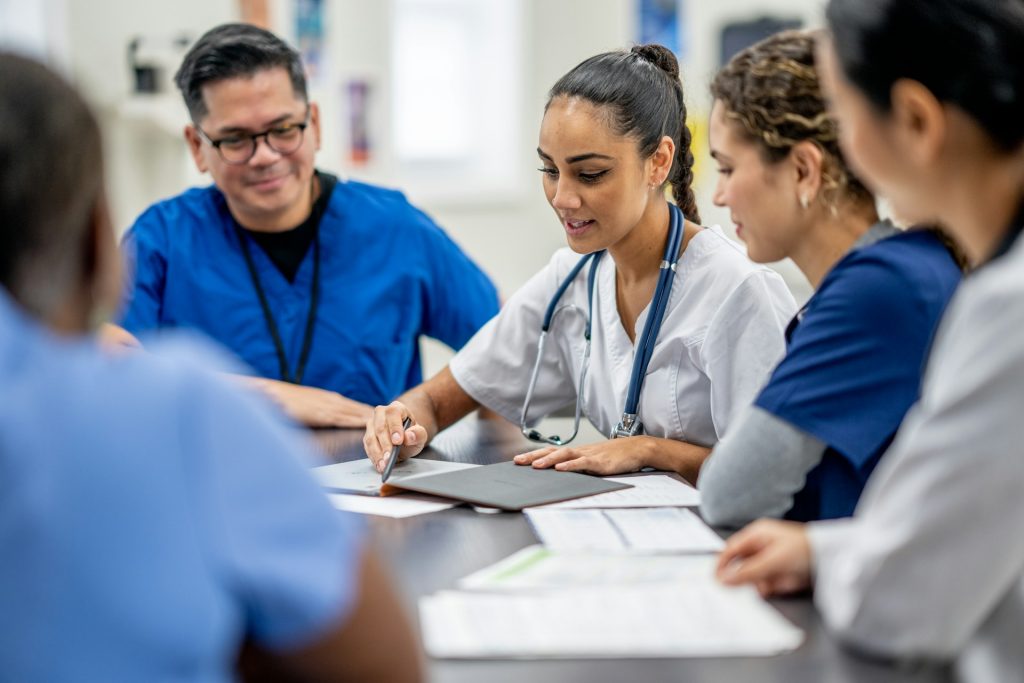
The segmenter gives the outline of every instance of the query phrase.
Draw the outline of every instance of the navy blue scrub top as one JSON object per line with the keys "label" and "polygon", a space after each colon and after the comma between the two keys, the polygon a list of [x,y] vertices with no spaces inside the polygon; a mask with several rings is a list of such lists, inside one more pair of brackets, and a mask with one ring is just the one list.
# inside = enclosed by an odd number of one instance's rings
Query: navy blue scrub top
{"label": "navy blue scrub top", "polygon": [[[353,181],[337,181],[320,224],[320,301],[314,323],[312,344],[302,384],[336,391],[347,397],[373,405],[387,403],[422,380],[419,347],[419,335],[431,336],[458,350],[498,309],[498,295],[489,279],[428,216],[411,205],[401,193]],[[213,186],[193,189],[149,207],[129,230],[123,244],[131,276],[119,323],[136,336],[162,328],[181,327],[199,330],[230,349],[259,376],[281,380],[279,360],[223,194]],[[288,366],[294,370],[300,357],[310,300],[314,251],[310,247],[292,283],[286,279],[262,249],[248,237],[249,250],[284,345]]]}
{"label": "navy blue scrub top", "polygon": [[962,275],[947,249],[931,231],[913,229],[850,252],[833,267],[804,309],[802,317],[787,336],[787,353],[754,404],[828,444],[822,461],[809,473],[804,487],[796,496],[786,518],[799,521],[838,518],[852,515],[867,479],[892,440],[907,411],[917,399],[931,341],[943,312]]}

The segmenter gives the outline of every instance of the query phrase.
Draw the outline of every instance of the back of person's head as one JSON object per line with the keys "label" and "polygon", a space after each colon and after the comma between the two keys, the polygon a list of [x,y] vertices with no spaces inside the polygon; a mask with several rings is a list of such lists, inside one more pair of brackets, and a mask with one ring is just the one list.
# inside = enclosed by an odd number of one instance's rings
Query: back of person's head
{"label": "back of person's head", "polygon": [[585,60],[557,81],[550,91],[548,105],[557,97],[579,98],[606,109],[609,123],[617,134],[635,139],[642,159],[653,154],[664,136],[670,137],[675,145],[676,155],[668,178],[676,203],[690,221],[701,222],[692,188],[694,159],[691,149],[691,134],[686,125],[687,112],[677,59],[671,51],[661,45],[649,44],[634,47],[628,51],[617,51],[600,54]]}
{"label": "back of person's head", "polygon": [[198,123],[208,113],[203,96],[203,87],[207,84],[232,78],[248,78],[261,71],[282,67],[288,74],[296,97],[307,100],[306,80],[299,54],[273,33],[249,24],[232,23],[218,26],[205,33],[189,50],[175,76],[175,81],[182,94],[192,120]]}
{"label": "back of person's head", "polygon": [[902,78],[917,81],[930,90],[939,101],[954,105],[978,122],[998,147],[1005,151],[1017,150],[1024,141],[1024,3],[1020,0],[830,0],[826,13],[836,55],[846,78],[881,111],[890,112],[892,87]]}
{"label": "back of person's head", "polygon": [[87,105],[69,84],[39,63],[16,55],[0,53],[0,283],[26,310],[40,317],[48,315],[67,297],[70,290],[83,284],[82,278],[94,275],[83,271],[96,265],[94,222],[102,196],[102,150],[99,126]]}
{"label": "back of person's head", "polygon": [[811,33],[788,30],[769,37],[739,52],[714,77],[711,87],[712,97],[723,105],[726,118],[737,123],[740,131],[759,148],[765,161],[772,164],[786,158],[796,144],[805,141],[815,144],[823,152],[822,179],[825,200],[834,207],[843,199],[873,203],[873,196],[850,169],[839,148],[836,119],[828,112],[815,63],[815,39]]}

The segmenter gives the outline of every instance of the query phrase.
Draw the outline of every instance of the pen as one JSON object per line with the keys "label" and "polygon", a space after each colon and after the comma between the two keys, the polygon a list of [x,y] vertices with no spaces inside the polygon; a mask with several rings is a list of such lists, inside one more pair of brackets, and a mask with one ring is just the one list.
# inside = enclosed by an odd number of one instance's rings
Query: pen
{"label": "pen", "polygon": [[[386,466],[382,474],[382,483],[386,482],[390,475],[394,466],[397,461],[399,452],[402,444],[398,444],[393,446],[389,455]],[[403,423],[403,441],[404,439],[404,433],[412,425],[411,417],[406,417]]]}

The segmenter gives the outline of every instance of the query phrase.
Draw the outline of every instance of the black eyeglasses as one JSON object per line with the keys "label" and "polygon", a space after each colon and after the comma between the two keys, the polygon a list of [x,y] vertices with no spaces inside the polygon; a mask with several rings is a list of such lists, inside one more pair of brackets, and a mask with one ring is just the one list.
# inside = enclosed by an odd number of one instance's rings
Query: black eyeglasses
{"label": "black eyeglasses", "polygon": [[259,139],[263,138],[270,149],[281,155],[288,155],[294,153],[301,147],[305,130],[309,124],[310,113],[307,109],[306,119],[301,123],[294,123],[277,126],[256,134],[233,134],[214,140],[201,129],[198,124],[194,124],[197,131],[209,144],[215,148],[222,159],[228,164],[237,165],[245,164],[255,155]]}

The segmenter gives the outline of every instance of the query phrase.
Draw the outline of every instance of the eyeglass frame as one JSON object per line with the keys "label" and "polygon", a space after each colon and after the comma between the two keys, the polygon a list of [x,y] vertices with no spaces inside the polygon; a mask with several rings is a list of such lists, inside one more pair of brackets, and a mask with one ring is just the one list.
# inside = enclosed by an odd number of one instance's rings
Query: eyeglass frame
{"label": "eyeglass frame", "polygon": [[[247,133],[236,136],[243,139],[247,138],[252,146],[249,154],[244,160],[234,161],[227,159],[221,149],[221,145],[233,136],[228,136],[215,140],[208,135],[197,122],[193,122],[193,126],[201,137],[216,150],[218,155],[224,163],[236,166],[247,165],[256,154],[259,146],[258,139],[262,138],[269,149],[282,156],[293,154],[301,148],[304,141],[304,134],[311,122],[312,109],[308,106],[303,122],[276,126],[267,129],[259,133],[251,134]],[[293,149],[286,151],[279,150],[271,142],[269,136],[276,131],[297,128],[299,132],[298,143]]]}

